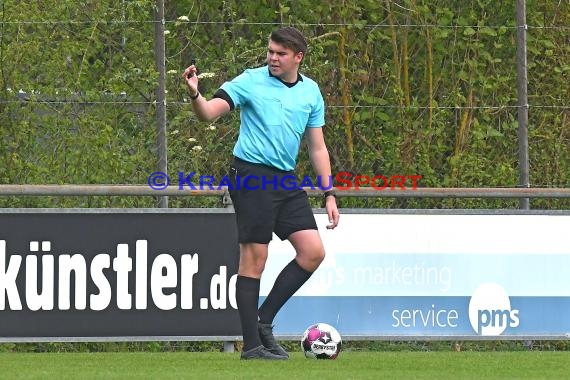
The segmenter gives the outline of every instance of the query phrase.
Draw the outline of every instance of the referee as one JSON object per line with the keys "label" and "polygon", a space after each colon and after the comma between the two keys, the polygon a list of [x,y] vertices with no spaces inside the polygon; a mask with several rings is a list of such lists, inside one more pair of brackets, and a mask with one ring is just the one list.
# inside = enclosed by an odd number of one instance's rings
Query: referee
{"label": "referee", "polygon": [[[306,134],[311,164],[324,189],[332,188],[330,161],[322,130],[325,121],[323,97],[316,82],[298,72],[307,49],[307,42],[301,32],[292,27],[283,27],[272,32],[268,42],[266,66],[247,70],[221,86],[210,100],[205,99],[198,90],[197,68],[192,64],[182,73],[192,100],[193,111],[201,121],[210,121],[240,107],[240,125],[239,136],[233,150],[234,157],[229,169],[230,195],[235,209],[240,249],[238,276],[236,284],[236,296],[244,343],[241,359],[283,360],[288,358],[287,352],[274,340],[272,323],[278,311],[310,277],[325,257],[324,247],[305,190],[278,187],[284,177],[291,177],[295,167],[302,137]],[[268,246],[274,232],[282,240],[288,239],[296,251],[296,257],[282,269],[264,303],[258,309],[260,281],[268,255]],[[334,229],[340,220],[334,192],[327,190],[324,194],[329,223],[327,229]],[[238,180],[247,176],[263,179],[255,189],[236,185]]]}

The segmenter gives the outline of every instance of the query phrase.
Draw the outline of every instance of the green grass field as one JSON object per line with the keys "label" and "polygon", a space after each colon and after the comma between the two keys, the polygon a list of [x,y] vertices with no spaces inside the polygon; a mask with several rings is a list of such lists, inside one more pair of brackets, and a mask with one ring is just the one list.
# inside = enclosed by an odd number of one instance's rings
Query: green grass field
{"label": "green grass field", "polygon": [[0,353],[0,378],[5,379],[198,379],[398,379],[561,379],[570,378],[570,352],[530,352],[342,352],[337,360],[331,361],[305,359],[301,353],[293,353],[290,360],[281,362],[239,361],[239,353],[186,352],[156,353],[139,352],[129,353]]}

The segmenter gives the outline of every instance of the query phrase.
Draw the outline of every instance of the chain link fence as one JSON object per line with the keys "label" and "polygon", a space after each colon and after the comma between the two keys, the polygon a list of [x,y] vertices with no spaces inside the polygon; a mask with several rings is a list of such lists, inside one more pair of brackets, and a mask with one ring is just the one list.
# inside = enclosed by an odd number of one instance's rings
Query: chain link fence
{"label": "chain link fence", "polygon": [[[191,173],[219,178],[225,175],[239,128],[239,112],[234,112],[209,124],[196,121],[180,74],[194,57],[202,73],[211,73],[200,81],[201,92],[209,98],[222,83],[250,67],[264,64],[267,36],[279,24],[294,24],[307,35],[310,48],[301,72],[319,82],[327,107],[325,134],[334,172],[358,175],[421,175],[420,187],[519,187],[517,78],[515,2],[499,7],[439,1],[440,8],[425,2],[355,2],[351,12],[335,4],[328,15],[316,2],[315,11],[328,16],[317,23],[310,15],[296,17],[294,10],[274,12],[248,2],[243,18],[232,2],[215,2],[201,9],[167,3],[163,23],[155,14],[158,1],[123,2],[115,7],[93,4],[52,13],[52,18],[39,18],[33,10],[18,13],[18,2],[4,2],[0,21],[2,61],[0,108],[3,152],[0,184],[145,184],[150,174],[157,171],[159,159],[165,160],[173,185]],[[528,24],[529,152],[531,167],[531,187],[568,187],[570,180],[570,96],[566,85],[570,71],[570,11],[567,2],[549,5],[527,1]],[[369,198],[342,198],[340,207],[401,208],[519,208],[518,200]],[[2,207],[153,207],[158,200],[147,197],[4,197],[0,201]],[[160,138],[157,89],[161,77],[156,65],[158,33],[164,34],[165,134]],[[169,207],[221,207],[221,199],[170,196]],[[533,208],[568,208],[568,200],[547,199],[533,201]],[[306,148],[301,150],[298,168],[299,176],[312,175]],[[42,7],[63,7],[56,2],[47,2]],[[160,157],[160,144],[165,144],[166,157]]]}

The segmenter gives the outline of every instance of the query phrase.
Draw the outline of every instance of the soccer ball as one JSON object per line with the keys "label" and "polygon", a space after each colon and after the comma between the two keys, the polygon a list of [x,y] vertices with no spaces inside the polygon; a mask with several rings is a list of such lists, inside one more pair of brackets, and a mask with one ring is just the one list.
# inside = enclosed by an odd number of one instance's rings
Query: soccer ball
{"label": "soccer ball", "polygon": [[318,323],[308,327],[304,333],[301,342],[301,346],[304,353],[307,358],[316,359],[336,359],[341,350],[342,343],[340,334],[338,332],[334,327],[325,323]]}

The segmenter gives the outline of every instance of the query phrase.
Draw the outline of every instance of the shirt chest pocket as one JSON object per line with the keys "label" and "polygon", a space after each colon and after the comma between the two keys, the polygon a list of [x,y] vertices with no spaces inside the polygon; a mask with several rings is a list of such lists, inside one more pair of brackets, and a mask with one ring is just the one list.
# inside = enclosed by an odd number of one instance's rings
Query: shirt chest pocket
{"label": "shirt chest pocket", "polygon": [[283,124],[284,112],[282,103],[279,99],[271,98],[264,98],[261,107],[262,107],[261,112],[263,116],[263,121],[265,125],[270,126],[280,126]]}

